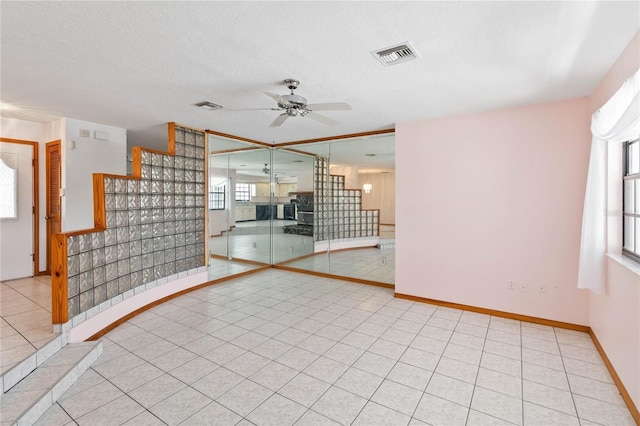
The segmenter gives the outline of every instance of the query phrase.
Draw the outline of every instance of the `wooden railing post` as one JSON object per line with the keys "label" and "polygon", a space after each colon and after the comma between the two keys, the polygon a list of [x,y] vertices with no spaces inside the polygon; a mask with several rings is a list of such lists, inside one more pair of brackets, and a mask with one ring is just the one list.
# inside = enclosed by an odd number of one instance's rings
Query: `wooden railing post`
{"label": "wooden railing post", "polygon": [[51,249],[52,247],[51,257],[51,280],[52,288],[51,292],[52,296],[52,320],[53,324],[60,324],[68,322],[68,285],[67,280],[68,276],[67,271],[67,236],[63,234],[55,234],[52,238]]}

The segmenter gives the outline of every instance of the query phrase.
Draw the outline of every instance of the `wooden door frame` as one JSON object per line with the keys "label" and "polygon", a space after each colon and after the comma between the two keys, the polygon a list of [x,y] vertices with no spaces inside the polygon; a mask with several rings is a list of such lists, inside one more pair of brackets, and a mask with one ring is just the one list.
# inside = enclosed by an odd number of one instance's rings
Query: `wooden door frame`
{"label": "wooden door frame", "polygon": [[[49,146],[54,145],[58,145],[58,149],[60,156],[60,173],[62,173],[62,141],[59,139],[45,143],[45,161],[46,165],[45,170],[45,188],[46,192],[45,209],[45,215],[48,215],[49,211],[49,201],[50,167]],[[47,254],[46,273],[49,274],[52,272],[50,267],[51,263],[52,238],[49,238],[49,233],[50,221],[46,220],[46,229],[47,241],[46,246]],[[60,225],[62,222],[62,204],[60,201]],[[60,175],[60,184],[62,183]]]}
{"label": "wooden door frame", "polygon": [[39,172],[38,151],[39,143],[35,141],[24,140],[0,137],[0,142],[12,143],[17,144],[31,145],[33,153],[33,161],[32,165],[33,179],[33,215],[32,219],[33,223],[33,276],[44,275],[48,273],[47,271],[41,273],[39,269],[39,222],[40,218],[39,211]]}

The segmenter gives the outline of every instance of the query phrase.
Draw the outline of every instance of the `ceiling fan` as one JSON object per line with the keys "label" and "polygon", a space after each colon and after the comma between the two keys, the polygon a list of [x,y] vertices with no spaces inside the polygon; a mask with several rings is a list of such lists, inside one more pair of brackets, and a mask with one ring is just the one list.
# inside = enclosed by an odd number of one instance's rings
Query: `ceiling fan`
{"label": "ceiling fan", "polygon": [[306,98],[293,93],[300,83],[297,79],[286,79],[283,83],[291,90],[290,94],[284,95],[280,95],[268,92],[263,92],[277,102],[278,108],[271,108],[272,110],[283,111],[270,125],[270,127],[277,127],[283,124],[287,118],[297,116],[307,117],[326,125],[334,125],[339,122],[317,113],[314,111],[346,110],[352,109],[349,104],[343,102],[308,104]]}

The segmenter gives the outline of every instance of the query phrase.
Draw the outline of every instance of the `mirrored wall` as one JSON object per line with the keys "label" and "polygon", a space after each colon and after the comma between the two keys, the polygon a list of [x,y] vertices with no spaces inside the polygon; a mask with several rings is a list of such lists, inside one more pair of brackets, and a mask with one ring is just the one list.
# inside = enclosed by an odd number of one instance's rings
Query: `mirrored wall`
{"label": "mirrored wall", "polygon": [[209,134],[209,250],[211,257],[210,278],[214,279],[269,265],[377,283],[394,284],[395,268],[395,150],[393,133],[324,142],[284,146],[272,148]]}

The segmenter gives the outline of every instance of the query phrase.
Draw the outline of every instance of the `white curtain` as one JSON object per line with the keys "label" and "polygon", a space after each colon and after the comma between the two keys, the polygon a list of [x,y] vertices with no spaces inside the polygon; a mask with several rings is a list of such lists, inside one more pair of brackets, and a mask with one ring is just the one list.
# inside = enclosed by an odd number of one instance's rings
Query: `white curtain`
{"label": "white curtain", "polygon": [[607,209],[606,189],[607,183],[606,144],[623,142],[635,139],[640,135],[640,69],[635,74],[626,80],[622,86],[611,98],[608,102],[592,115],[591,130],[593,134],[584,205],[579,265],[578,287],[592,290],[597,293],[601,293],[604,289],[605,277],[605,257],[607,242],[607,231],[606,227]]}

